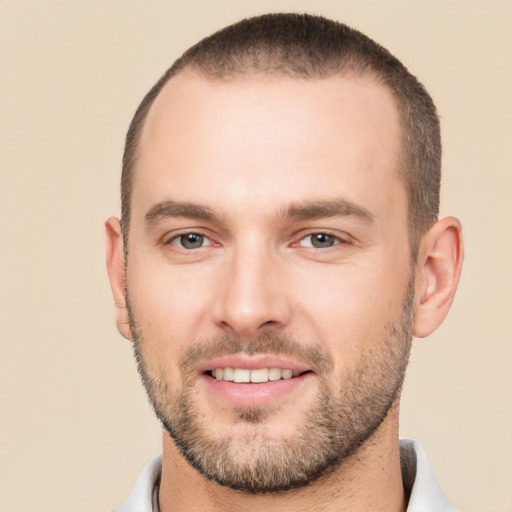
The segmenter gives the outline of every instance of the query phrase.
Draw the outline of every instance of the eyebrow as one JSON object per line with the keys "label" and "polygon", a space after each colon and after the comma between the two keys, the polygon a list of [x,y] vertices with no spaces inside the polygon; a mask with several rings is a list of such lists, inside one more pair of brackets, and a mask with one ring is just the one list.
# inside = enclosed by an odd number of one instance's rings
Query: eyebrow
{"label": "eyebrow", "polygon": [[[307,201],[294,204],[283,210],[279,217],[284,219],[295,220],[311,220],[341,216],[354,216],[368,222],[373,221],[374,217],[372,213],[365,208],[345,199],[335,199],[333,200]],[[153,205],[148,211],[145,216],[146,225],[154,225],[164,218],[173,217],[178,217],[196,219],[212,222],[220,222],[220,217],[212,210],[205,206],[193,203],[168,200]]]}
{"label": "eyebrow", "polygon": [[374,215],[367,209],[348,200],[339,198],[339,199],[308,202],[302,202],[297,204],[293,204],[285,210],[284,217],[296,220],[311,220],[341,216],[352,216],[357,217],[365,221],[370,222],[374,221]]}
{"label": "eyebrow", "polygon": [[146,224],[153,225],[164,218],[171,217],[178,217],[199,219],[213,222],[219,220],[217,215],[209,208],[204,206],[192,203],[167,200],[153,205],[147,212],[145,216]]}

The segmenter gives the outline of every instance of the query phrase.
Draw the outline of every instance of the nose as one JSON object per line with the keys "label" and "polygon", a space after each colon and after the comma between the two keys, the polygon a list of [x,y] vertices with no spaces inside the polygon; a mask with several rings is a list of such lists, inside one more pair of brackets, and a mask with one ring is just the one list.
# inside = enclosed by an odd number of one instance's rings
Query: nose
{"label": "nose", "polygon": [[291,313],[291,305],[289,295],[289,288],[286,284],[286,273],[281,259],[268,248],[251,246],[253,247],[234,249],[224,263],[225,267],[216,295],[216,300],[213,309],[216,324],[225,331],[245,337],[252,337],[267,329],[281,329],[290,323]]}

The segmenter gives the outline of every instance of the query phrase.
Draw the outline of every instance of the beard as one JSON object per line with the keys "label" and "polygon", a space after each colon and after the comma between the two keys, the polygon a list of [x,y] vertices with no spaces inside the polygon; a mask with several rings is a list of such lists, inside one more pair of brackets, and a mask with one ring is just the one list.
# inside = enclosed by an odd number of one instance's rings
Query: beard
{"label": "beard", "polygon": [[[398,402],[406,371],[411,346],[414,303],[414,280],[411,278],[403,301],[401,315],[397,321],[385,327],[381,336],[364,345],[370,348],[360,355],[356,365],[351,371],[338,376],[341,387],[333,389],[335,370],[332,356],[321,345],[307,345],[276,331],[268,331],[252,339],[243,339],[230,335],[207,341],[193,343],[181,357],[179,363],[181,387],[173,391],[169,390],[165,370],[155,371],[150,365],[144,350],[148,343],[139,327],[132,307],[128,304],[134,350],[139,372],[150,402],[163,427],[170,435],[185,460],[202,475],[222,486],[252,494],[276,493],[304,487],[328,475],[341,466],[375,436],[394,403]],[[318,390],[312,405],[301,416],[301,424],[296,426],[295,435],[278,437],[265,428],[265,420],[277,412],[274,407],[233,408],[234,421],[249,426],[240,433],[215,434],[209,425],[209,420],[196,404],[196,367],[200,360],[239,353],[293,356],[308,364],[318,379]]]}

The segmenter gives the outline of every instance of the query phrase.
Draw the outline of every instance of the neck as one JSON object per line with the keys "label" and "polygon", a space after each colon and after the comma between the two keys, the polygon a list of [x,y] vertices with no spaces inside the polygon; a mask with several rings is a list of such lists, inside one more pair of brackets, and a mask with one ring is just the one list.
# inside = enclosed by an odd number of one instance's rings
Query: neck
{"label": "neck", "polygon": [[369,440],[351,457],[347,459],[334,471],[328,476],[302,489],[267,495],[252,495],[223,487],[203,477],[184,460],[168,434],[164,433],[163,448],[163,465],[159,496],[160,512],[182,512],[196,510],[203,512],[219,512],[237,510],[251,511],[308,512],[320,511],[353,512],[361,511],[382,512],[405,512],[406,504],[401,475],[398,439],[398,410],[391,410],[386,419],[374,436]]}

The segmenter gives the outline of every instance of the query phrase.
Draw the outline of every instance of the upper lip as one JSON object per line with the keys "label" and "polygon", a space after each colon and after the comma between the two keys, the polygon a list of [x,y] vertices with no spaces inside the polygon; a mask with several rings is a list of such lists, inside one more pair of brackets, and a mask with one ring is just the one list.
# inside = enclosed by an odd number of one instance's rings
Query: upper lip
{"label": "upper lip", "polygon": [[231,355],[221,356],[210,360],[198,366],[198,373],[204,373],[219,368],[234,368],[247,369],[251,370],[265,368],[277,368],[286,369],[301,373],[312,370],[308,365],[277,356],[267,355],[256,355],[252,356],[244,354]]}

